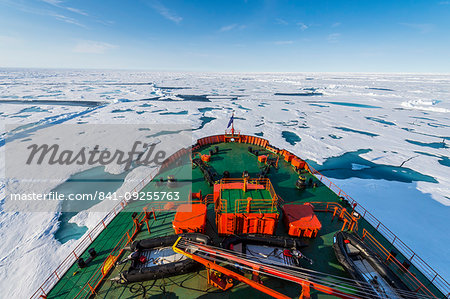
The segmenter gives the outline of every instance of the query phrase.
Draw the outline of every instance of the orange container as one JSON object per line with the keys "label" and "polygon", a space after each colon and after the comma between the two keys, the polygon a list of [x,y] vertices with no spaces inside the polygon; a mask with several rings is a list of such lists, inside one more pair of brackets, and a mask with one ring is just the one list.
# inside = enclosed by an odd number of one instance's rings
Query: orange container
{"label": "orange container", "polygon": [[181,204],[178,208],[174,219],[172,223],[176,234],[187,233],[191,233],[195,232],[204,233],[206,225],[206,218],[207,208],[205,204]]}
{"label": "orange container", "polygon": [[284,157],[285,161],[287,162],[291,162],[292,158],[293,160],[294,155],[287,153],[286,153]]}
{"label": "orange container", "polygon": [[315,237],[322,226],[320,222],[314,212],[312,204],[307,203],[302,205],[298,204],[287,204],[283,206],[283,212],[284,222],[289,235],[297,237]]}
{"label": "orange container", "polygon": [[296,157],[294,158],[293,158],[291,162],[292,166],[293,166],[299,169],[303,169],[305,164],[305,163],[306,162],[301,159]]}
{"label": "orange container", "polygon": [[262,214],[256,213],[248,213],[244,214],[240,213],[223,213],[217,215],[217,226],[219,235],[242,234],[264,234],[273,235],[276,229],[278,221],[279,214],[275,213],[266,213]]}
{"label": "orange container", "polygon": [[209,162],[211,157],[210,155],[205,155],[207,154],[201,156],[201,160],[205,162]]}
{"label": "orange container", "polygon": [[262,155],[258,156],[258,161],[262,163],[266,163],[267,159],[267,156],[265,155]]}

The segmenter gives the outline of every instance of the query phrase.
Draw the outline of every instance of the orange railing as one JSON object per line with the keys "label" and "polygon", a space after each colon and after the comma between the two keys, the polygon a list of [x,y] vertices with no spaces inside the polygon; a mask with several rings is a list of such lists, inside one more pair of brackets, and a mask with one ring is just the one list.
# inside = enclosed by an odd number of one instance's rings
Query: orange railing
{"label": "orange railing", "polygon": [[[268,190],[273,198],[276,198],[277,196],[271,182],[268,178],[262,178],[258,179],[251,178],[247,179],[248,186],[250,186],[253,184],[263,185],[266,191],[267,190]],[[224,184],[237,183],[243,183],[245,179],[241,178],[224,178],[220,180],[221,190]]]}
{"label": "orange railing", "polygon": [[341,231],[347,229],[351,231],[358,231],[358,220],[360,219],[360,215],[355,215],[354,213],[350,213],[338,203],[334,202],[308,202],[314,206],[314,211],[319,212],[329,212],[333,213],[333,220],[336,216],[338,219],[343,221],[343,225]]}
{"label": "orange railing", "polygon": [[[81,239],[77,245],[70,253],[57,267],[42,284],[31,296],[31,298],[39,298],[43,295],[45,297],[53,287],[66,272],[78,259],[96,238],[107,226],[119,212],[123,210],[128,202],[124,199],[117,204],[96,226],[87,233],[83,239]],[[132,193],[140,190],[150,182],[157,170],[154,170],[134,187]]]}
{"label": "orange railing", "polygon": [[93,241],[107,226],[112,220],[124,207],[126,202],[122,201],[117,205],[84,237],[64,260],[58,266],[43,283],[35,293],[30,298],[40,298],[41,295],[46,295],[66,272],[77,260],[89,246]]}
{"label": "orange railing", "polygon": [[[269,208],[272,214],[276,209],[278,201],[278,197],[274,189],[272,184],[269,179],[265,178],[259,179],[250,179],[252,178],[246,180],[246,184],[248,184],[250,190],[252,185],[259,185],[263,186],[265,190],[269,191],[272,199],[252,199],[250,205],[252,211],[259,208],[266,210]],[[245,184],[245,180],[242,178],[222,178],[219,183],[220,195],[215,207],[215,212],[219,211],[225,213],[227,212],[227,200],[222,198],[222,192],[227,184],[239,183]],[[248,199],[237,199],[235,202],[235,208],[234,213],[242,213],[238,211],[247,210],[243,208],[244,204],[247,208]]]}
{"label": "orange railing", "polygon": [[411,273],[403,264],[398,261],[394,255],[390,252],[374,237],[365,229],[363,229],[362,236],[363,241],[367,245],[383,260],[390,263],[389,264],[392,268],[398,272],[405,274],[402,276],[403,280],[412,291],[419,292],[426,296],[430,296],[434,297],[434,294],[423,285],[423,283],[418,280],[416,276]]}
{"label": "orange railing", "polygon": [[[416,292],[419,292],[424,295],[434,297],[434,294],[424,286],[422,282],[420,282],[414,274],[413,274],[403,265],[377,240],[364,228],[362,232],[359,232],[366,245],[367,245],[383,260],[392,262],[391,267],[398,272],[403,273],[402,277],[410,289]],[[337,216],[344,224],[341,230],[345,229],[347,224],[349,230],[358,232],[357,220],[361,219],[359,215],[355,217],[354,213],[351,214],[339,204],[334,202],[309,202],[313,205],[316,212],[333,212],[333,218]]]}
{"label": "orange railing", "polygon": [[410,262],[433,284],[447,297],[450,297],[450,284],[408,246],[402,241],[389,229],[374,216],[369,212],[360,204],[355,201],[352,197],[347,194],[327,178],[308,164],[307,165],[310,172],[337,195],[345,199],[354,209],[358,213],[382,235],[386,238],[386,240],[396,247],[401,254]]}
{"label": "orange railing", "polygon": [[[132,228],[129,229],[122,237],[114,248],[110,253],[108,257],[91,277],[81,290],[73,298],[87,298],[93,294],[95,294],[97,289],[102,282],[104,278],[108,275],[110,271],[114,267],[107,267],[105,264],[110,261],[109,258],[112,258],[113,260],[112,264],[120,257],[124,250],[124,247],[131,243],[133,239],[139,231],[141,225],[143,224],[145,216],[145,212],[141,212],[136,218]],[[103,271],[106,267],[107,271]]]}
{"label": "orange railing", "polygon": [[[94,273],[89,280],[80,290],[74,298],[86,298],[96,293],[98,288],[113,267],[109,267],[105,264],[109,263],[113,264],[122,254],[126,246],[131,243],[139,231],[140,227],[147,221],[149,220],[149,213],[145,213],[148,209],[144,208],[142,212],[137,215],[134,222],[133,227],[128,230],[122,237],[99,268]],[[167,210],[167,203],[159,202],[147,205],[147,208],[151,207],[151,212]],[[203,200],[190,200],[186,201],[181,201],[176,203],[171,209],[175,210],[178,205],[185,203],[197,204],[206,202]],[[156,220],[156,216],[154,213],[153,216]]]}
{"label": "orange railing", "polygon": [[234,213],[274,213],[277,211],[277,207],[276,203],[272,200],[262,199],[236,199],[235,202],[235,206]]}
{"label": "orange railing", "polygon": [[213,194],[207,194],[203,199],[205,204],[212,204],[214,203],[214,199]]}
{"label": "orange railing", "polygon": [[[98,288],[113,267],[106,267],[106,263],[110,262],[109,258],[112,258],[114,262],[121,256],[126,246],[131,243],[142,225],[149,220],[149,214],[147,211],[150,206],[155,220],[156,218],[155,211],[167,211],[167,203],[161,202],[148,204],[144,210],[136,216],[135,221],[132,228],[125,233],[111,252],[108,257],[91,277],[89,280],[74,298],[86,298],[93,294],[95,294]],[[177,202],[170,210],[176,210],[176,207],[184,203],[196,204],[205,203],[205,200],[190,200]],[[104,271],[105,267],[108,270]]]}
{"label": "orange railing", "polygon": [[217,213],[219,212],[226,213],[227,209],[227,200],[219,198],[219,199],[215,207],[215,212]]}

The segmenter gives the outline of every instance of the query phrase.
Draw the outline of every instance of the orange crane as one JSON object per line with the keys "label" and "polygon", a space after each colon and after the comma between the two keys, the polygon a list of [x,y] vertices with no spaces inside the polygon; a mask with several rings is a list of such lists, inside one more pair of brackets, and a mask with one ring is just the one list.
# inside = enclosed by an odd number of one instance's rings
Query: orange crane
{"label": "orange crane", "polygon": [[[324,285],[319,283],[309,281],[273,267],[269,265],[261,264],[244,259],[222,250],[201,244],[189,242],[188,247],[195,246],[200,250],[209,254],[212,256],[219,256],[224,259],[241,264],[260,272],[264,272],[268,274],[279,278],[298,283],[302,286],[302,293],[299,298],[309,299],[309,288],[311,287],[318,291],[345,299],[354,299],[359,297],[355,295],[345,293],[341,291]],[[212,270],[223,274],[231,278],[244,283],[250,286],[275,298],[291,298],[267,287],[256,281],[247,278],[228,269],[221,266],[210,260],[195,254],[196,253],[189,253],[177,247],[182,237],[179,237],[172,247],[175,252],[179,253],[204,265],[207,269],[209,273]],[[211,277],[208,273],[208,280]],[[227,288],[231,287],[231,284],[227,286]]]}

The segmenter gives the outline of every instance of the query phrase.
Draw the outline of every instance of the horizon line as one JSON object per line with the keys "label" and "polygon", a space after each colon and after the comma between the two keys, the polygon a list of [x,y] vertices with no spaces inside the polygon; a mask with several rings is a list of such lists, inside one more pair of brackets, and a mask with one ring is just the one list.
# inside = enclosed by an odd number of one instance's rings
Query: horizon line
{"label": "horizon line", "polygon": [[22,67],[24,66],[16,67],[9,67],[0,66],[0,70],[4,69],[7,70],[15,70],[19,69],[24,70],[66,70],[89,71],[126,71],[149,72],[163,72],[206,73],[213,73],[236,74],[242,73],[251,74],[295,74],[310,73],[333,74],[400,74],[405,75],[409,74],[432,75],[450,75],[450,72],[447,73],[439,72],[403,71],[388,71],[384,72],[376,71],[228,71],[196,70],[184,70],[180,69],[176,70],[153,69],[115,68],[102,68],[80,67]]}

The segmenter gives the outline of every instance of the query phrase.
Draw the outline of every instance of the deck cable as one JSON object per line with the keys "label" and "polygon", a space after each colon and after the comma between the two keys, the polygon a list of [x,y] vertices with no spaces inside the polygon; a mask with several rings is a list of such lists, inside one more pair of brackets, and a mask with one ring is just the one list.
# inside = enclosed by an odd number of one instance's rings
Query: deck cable
{"label": "deck cable", "polygon": [[[275,266],[271,265],[270,266],[274,268],[278,271],[292,274],[293,275],[302,279],[307,279],[311,281],[318,282],[329,285],[330,284],[326,281],[322,281],[315,279],[311,279],[314,278],[310,275],[304,275],[303,273],[296,271],[289,270],[285,268],[284,267],[287,265],[283,264],[284,268],[279,268]],[[205,258],[214,261],[223,262],[235,267],[237,263],[236,262],[232,262],[232,263],[227,260],[223,260],[209,256],[210,253],[206,251],[203,251],[200,249],[196,251],[204,252],[206,256],[202,256]],[[254,269],[247,266],[242,266],[241,264],[240,268],[252,271],[254,271]],[[260,272],[263,274],[269,275],[280,278],[271,274],[260,271],[257,271],[255,272]],[[247,261],[258,264],[262,264],[263,263],[258,263],[256,262],[252,259],[248,260]],[[332,286],[336,286],[336,281],[333,281],[331,285]],[[240,254],[243,255],[243,259],[245,260],[245,254]],[[341,285],[339,285],[344,288],[346,287]],[[353,289],[351,289],[351,291],[356,291]],[[263,264],[266,265],[267,267],[267,264]]]}
{"label": "deck cable", "polygon": [[[333,287],[337,286],[355,292],[354,287],[359,291],[366,291],[373,292],[374,290],[371,284],[362,281],[357,283],[355,279],[350,279],[309,269],[303,268],[300,271],[286,268],[285,264],[270,260],[269,265],[278,271],[282,271],[293,275],[302,279],[308,280]],[[436,298],[423,294],[419,294],[415,292],[392,288],[394,290],[404,297],[409,298]],[[253,259],[248,259],[248,255],[212,246],[208,248],[214,248],[239,256],[244,260],[254,263],[268,265],[266,264],[257,262]],[[210,253],[201,249],[196,250],[206,254],[204,258],[229,264],[235,266],[236,263],[231,263],[227,260],[223,260],[224,258],[219,255],[217,258],[211,257]],[[199,243],[188,241],[192,245],[199,245]],[[363,295],[358,295],[367,298],[372,298],[367,296]],[[304,272],[316,273],[317,274],[309,274]],[[326,278],[317,275],[327,276]],[[251,267],[249,271],[254,271]],[[270,275],[267,272],[263,274]],[[328,276],[332,277],[334,279],[330,279]],[[245,268],[244,266],[240,266],[241,268]],[[341,283],[347,284],[343,286]],[[280,265],[273,265],[278,264]]]}
{"label": "deck cable", "polygon": [[[311,272],[333,277],[337,279],[338,280],[346,280],[350,283],[355,283],[356,280],[342,277],[326,273],[324,273],[310,269],[304,268],[302,268],[302,271]],[[294,271],[290,273],[299,274],[299,270],[288,270],[285,268],[286,266],[285,264],[270,260],[271,265],[272,264],[277,263],[284,268],[280,269],[287,272]],[[231,254],[239,255],[243,256],[243,259],[247,259],[247,255],[245,254],[229,250],[215,247],[216,248],[223,251],[227,252]],[[418,294],[414,292],[402,290],[400,290],[401,292],[412,293],[419,297],[421,296],[423,297],[430,298],[430,296]],[[371,285],[366,282],[360,282],[367,285],[368,286],[372,287]],[[250,260],[251,262],[255,262],[254,260]],[[214,245],[209,247],[214,248]]]}
{"label": "deck cable", "polygon": [[[365,290],[361,285],[355,285],[352,287],[348,282],[344,282],[348,285],[343,285],[338,282],[324,279],[325,278],[314,278],[310,275],[302,276],[296,271],[291,273],[300,278],[334,288],[337,286],[343,289],[347,289],[352,292],[357,294],[355,296],[363,298],[373,298],[373,296],[366,296],[364,292],[364,294],[357,293]],[[239,268],[263,274],[279,278],[279,277],[273,274],[267,273],[263,271],[259,271],[247,266],[240,265]],[[408,298],[433,298],[435,297],[425,296],[420,294],[414,293],[409,294],[403,294],[403,297]],[[211,258],[208,260],[225,263],[230,265],[236,267],[236,263],[231,263],[226,260],[222,260]],[[366,288],[367,291],[372,292],[374,291],[371,286],[368,288]],[[280,271],[288,272],[285,268]],[[344,292],[338,289],[337,289],[339,292]],[[254,263],[253,259],[250,261]],[[206,254],[209,253],[205,251]],[[349,294],[345,293],[348,295],[353,295]]]}
{"label": "deck cable", "polygon": [[[338,280],[346,280],[348,281],[343,283],[349,284],[358,289],[358,290],[362,289],[368,291],[373,291],[374,290],[372,286],[366,282],[359,282],[359,284],[355,284],[356,280],[349,279],[336,276],[329,274],[323,273],[308,269],[302,268],[302,269],[310,272],[314,272],[329,276],[334,276]],[[410,298],[437,298],[435,297],[426,295],[400,289],[392,288],[399,293]],[[285,264],[281,264],[282,266],[281,268],[275,267],[273,268],[279,268],[276,270],[281,271],[288,272],[298,277],[311,280],[311,274],[306,274],[309,276],[303,277],[298,274],[302,274],[298,270],[294,270],[290,271],[285,268],[286,266]],[[345,286],[340,285],[335,281],[325,279],[325,281],[329,282],[328,285],[334,286],[339,285],[341,288]],[[324,279],[316,275],[312,277],[318,277],[323,283]],[[269,261],[273,264],[275,261]],[[220,261],[218,258],[214,260]],[[249,260],[254,263],[254,260]],[[210,252],[204,252],[208,254]],[[361,285],[367,285],[365,287]],[[225,260],[221,262],[226,262]],[[252,269],[249,270],[253,271]],[[234,265],[236,264],[231,264]]]}

